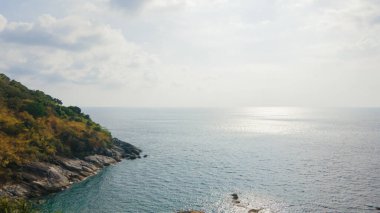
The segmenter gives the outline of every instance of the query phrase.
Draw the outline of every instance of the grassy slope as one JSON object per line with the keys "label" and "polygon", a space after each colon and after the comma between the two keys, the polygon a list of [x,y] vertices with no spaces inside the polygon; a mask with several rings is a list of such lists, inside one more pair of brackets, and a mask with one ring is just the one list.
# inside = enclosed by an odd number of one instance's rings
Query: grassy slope
{"label": "grassy slope", "polygon": [[0,176],[4,181],[8,177],[12,177],[12,170],[19,168],[24,164],[33,161],[48,161],[52,156],[56,155],[81,157],[82,156],[94,153],[98,150],[107,147],[111,146],[111,134],[96,123],[92,121],[88,115],[83,114],[79,107],[67,107],[63,106],[61,101],[43,93],[44,92],[30,90],[17,81],[11,80],[5,75],[0,73]]}

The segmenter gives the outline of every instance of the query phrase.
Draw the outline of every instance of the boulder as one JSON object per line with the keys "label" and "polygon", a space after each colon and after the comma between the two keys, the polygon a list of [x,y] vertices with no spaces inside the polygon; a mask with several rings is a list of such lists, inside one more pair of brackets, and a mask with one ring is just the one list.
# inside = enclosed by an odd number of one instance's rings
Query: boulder
{"label": "boulder", "polygon": [[88,156],[84,158],[85,160],[94,164],[100,167],[108,166],[117,162],[114,158],[109,157],[101,155],[96,154],[94,155]]}
{"label": "boulder", "polygon": [[68,187],[71,184],[67,176],[70,172],[56,165],[44,162],[34,162],[36,163],[31,163],[25,166],[26,170],[32,173],[39,179],[32,181],[33,184],[38,186],[42,188],[48,192],[56,192]]}
{"label": "boulder", "polygon": [[69,170],[74,171],[79,171],[83,170],[83,166],[82,165],[83,163],[84,162],[78,159],[72,159],[56,156],[55,158],[56,162],[64,167]]}
{"label": "boulder", "polygon": [[124,142],[116,138],[114,138],[112,139],[114,146],[118,147],[122,149],[124,153],[123,154],[135,155],[137,159],[137,155],[138,157],[142,151],[138,148],[137,147],[130,144],[126,142]]}
{"label": "boulder", "polygon": [[5,185],[0,191],[0,195],[5,196],[22,197],[27,197],[29,193],[30,189],[27,185],[23,184],[12,184],[10,185]]}

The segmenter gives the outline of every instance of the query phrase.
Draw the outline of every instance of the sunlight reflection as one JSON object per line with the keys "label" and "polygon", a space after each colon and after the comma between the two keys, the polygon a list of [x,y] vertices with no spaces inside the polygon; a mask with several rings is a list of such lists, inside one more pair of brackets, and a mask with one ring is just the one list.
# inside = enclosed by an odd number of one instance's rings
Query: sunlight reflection
{"label": "sunlight reflection", "polygon": [[236,119],[231,122],[222,126],[227,131],[246,133],[273,134],[290,134],[299,133],[305,130],[305,128],[311,128],[303,121],[307,118],[306,115],[311,111],[306,109],[293,107],[256,107],[252,108],[243,108],[234,112],[234,116],[238,115]]}

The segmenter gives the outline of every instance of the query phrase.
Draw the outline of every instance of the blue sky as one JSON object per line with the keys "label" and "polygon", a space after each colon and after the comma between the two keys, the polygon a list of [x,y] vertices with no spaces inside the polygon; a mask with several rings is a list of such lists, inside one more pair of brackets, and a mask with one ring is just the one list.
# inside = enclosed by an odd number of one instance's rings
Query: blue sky
{"label": "blue sky", "polygon": [[10,1],[0,0],[0,71],[24,83],[32,88],[43,90],[63,100],[65,104],[88,106],[175,107],[304,106],[380,106],[380,23],[380,3],[375,0],[270,0],[266,1],[250,0],[129,0],[56,0]]}

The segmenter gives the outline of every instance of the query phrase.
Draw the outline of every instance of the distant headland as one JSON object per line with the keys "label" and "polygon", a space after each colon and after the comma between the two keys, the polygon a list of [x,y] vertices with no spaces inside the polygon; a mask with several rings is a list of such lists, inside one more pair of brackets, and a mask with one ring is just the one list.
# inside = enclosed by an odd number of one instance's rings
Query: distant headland
{"label": "distant headland", "polygon": [[[83,113],[79,107],[73,106],[63,106],[60,100],[52,97],[39,90],[32,90],[0,73],[0,200],[0,206],[5,205],[11,210],[17,208],[17,204],[24,205],[19,199],[32,198],[38,197],[66,189],[71,185],[97,173],[103,167],[119,162],[124,158],[129,159],[140,158],[141,149],[113,137],[109,131],[93,121],[89,115]],[[17,199],[16,205],[7,203]]]}

